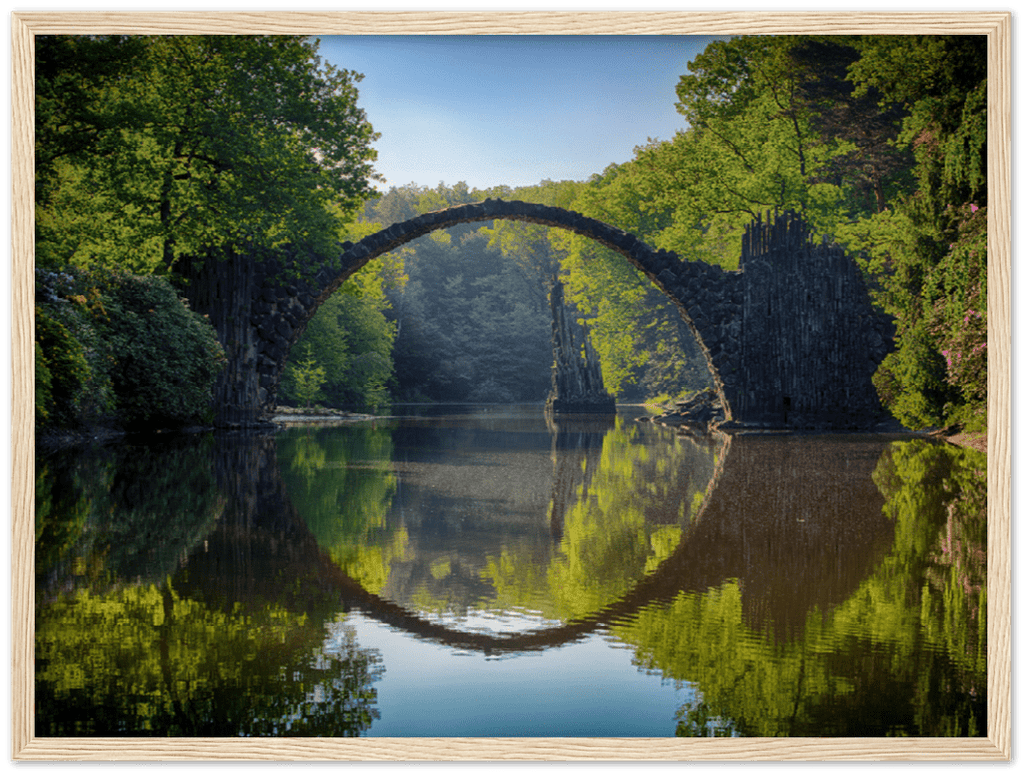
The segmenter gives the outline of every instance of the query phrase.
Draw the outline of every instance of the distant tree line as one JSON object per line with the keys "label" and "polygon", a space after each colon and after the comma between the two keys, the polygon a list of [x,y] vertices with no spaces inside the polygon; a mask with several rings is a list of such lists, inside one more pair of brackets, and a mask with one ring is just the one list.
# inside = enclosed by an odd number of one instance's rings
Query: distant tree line
{"label": "distant tree line", "polygon": [[[686,126],[675,137],[638,144],[632,159],[580,181],[545,181],[530,187],[470,190],[464,182],[430,188],[410,184],[374,193],[372,128],[356,104],[358,75],[321,63],[314,42],[289,38],[42,38],[37,48],[37,262],[49,271],[98,266],[165,275],[184,296],[196,262],[217,261],[231,246],[298,244],[331,259],[339,245],[421,213],[488,197],[526,200],[577,210],[687,258],[737,268],[742,231],[758,214],[794,209],[822,236],[843,246],[860,262],[878,306],[895,319],[897,347],[874,376],[882,402],[908,427],[958,424],[981,429],[987,420],[987,186],[986,39],[982,36],[744,36],[711,43],[678,79],[676,106]],[[674,307],[618,255],[577,234],[504,220],[435,232],[369,264],[321,309],[293,350],[280,392],[282,400],[375,408],[392,401],[542,401],[550,382],[550,326],[546,296],[555,278],[563,281],[566,298],[584,319],[602,363],[606,389],[621,400],[675,397],[707,386],[706,365]],[[58,353],[43,352],[52,379],[65,379]],[[315,396],[305,395],[316,369],[323,370]]]}

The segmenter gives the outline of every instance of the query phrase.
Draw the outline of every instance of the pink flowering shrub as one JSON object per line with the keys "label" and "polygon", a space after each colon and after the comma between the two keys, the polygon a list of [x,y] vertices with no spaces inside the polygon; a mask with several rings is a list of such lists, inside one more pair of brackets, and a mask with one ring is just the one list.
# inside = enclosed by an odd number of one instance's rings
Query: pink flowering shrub
{"label": "pink flowering shrub", "polygon": [[946,291],[946,296],[937,299],[933,307],[931,329],[945,362],[948,383],[958,389],[963,400],[976,413],[983,411],[987,397],[988,345],[986,269],[987,252],[986,210],[972,203],[960,208],[956,239],[949,247],[949,252],[938,268],[937,277]]}

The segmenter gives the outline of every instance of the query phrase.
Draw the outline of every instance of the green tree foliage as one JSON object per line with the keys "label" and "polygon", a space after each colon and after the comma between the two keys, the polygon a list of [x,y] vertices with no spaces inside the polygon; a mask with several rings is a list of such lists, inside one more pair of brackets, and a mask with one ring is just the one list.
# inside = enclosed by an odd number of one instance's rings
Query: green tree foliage
{"label": "green tree foliage", "polygon": [[[660,393],[681,394],[705,388],[708,378],[706,362],[675,307],[651,282],[617,253],[570,231],[547,229],[548,251],[556,262],[552,268],[561,273],[568,299],[584,315],[593,345],[600,355],[606,390],[622,398],[645,398]],[[654,245],[656,216],[644,215],[645,205],[631,185],[618,186],[625,168],[612,166],[601,176],[595,176],[587,186],[563,183],[549,184],[553,194],[544,195],[545,184],[531,198],[570,209],[627,230]],[[502,245],[506,250],[515,245],[507,240]]]}
{"label": "green tree foliage", "polygon": [[904,115],[897,144],[914,153],[916,189],[895,200],[891,209],[858,223],[845,235],[851,247],[863,250],[865,267],[879,280],[878,302],[896,319],[898,349],[883,362],[875,378],[881,396],[897,417],[911,428],[960,422],[973,429],[985,427],[987,390],[987,329],[986,46],[984,37],[921,36],[869,39],[863,44],[863,57],[849,69],[860,90],[876,89],[885,103],[900,106]]}
{"label": "green tree foliage", "polygon": [[[380,257],[356,273],[333,295],[323,303],[293,346],[291,359],[282,375],[281,398],[287,401],[306,402],[299,394],[299,376],[302,366],[295,362],[301,354],[313,358],[324,371],[321,394],[324,402],[335,407],[350,406],[375,411],[388,404],[394,371],[393,350],[397,326],[386,317],[390,307],[389,291],[397,291],[407,282],[401,253]],[[349,240],[355,241],[378,230],[377,224],[365,222],[349,225],[346,234]]]}
{"label": "green tree foliage", "polygon": [[371,297],[338,292],[323,304],[293,348],[293,361],[298,353],[305,353],[307,359],[313,359],[323,371],[323,378],[308,396],[301,386],[304,370],[303,360],[288,363],[282,378],[281,394],[284,399],[304,403],[319,393],[326,404],[338,407],[347,406],[377,410],[389,400],[388,386],[393,372],[391,355],[395,327],[385,318],[382,304]]}
{"label": "green tree foliage", "polygon": [[197,315],[189,310],[167,282],[158,277],[112,274],[105,313],[96,320],[101,334],[115,356],[111,376],[119,416],[128,427],[181,424],[192,418],[208,419],[210,390],[224,356],[211,328]]}
{"label": "green tree foliage", "polygon": [[[36,331],[35,356],[35,401],[36,421],[39,426],[50,424],[70,424],[75,422],[81,414],[87,412],[85,406],[90,396],[89,383],[94,381],[94,373],[85,357],[82,344],[69,331],[67,326],[60,321],[61,313],[53,317],[44,305],[37,305],[35,309]],[[77,322],[77,316],[67,315]]]}
{"label": "green tree foliage", "polygon": [[[425,236],[364,267],[319,309],[292,351],[309,351],[328,372],[323,397],[330,404],[377,408],[390,399],[499,402],[543,400],[550,382],[550,331],[545,298],[523,263],[505,261],[479,224],[465,224]],[[431,189],[412,184],[394,189],[367,203],[360,221],[348,229],[349,239],[356,240],[379,229],[423,213],[481,199],[485,195],[460,183]],[[293,366],[287,368],[282,381],[282,398],[295,401]]]}
{"label": "green tree foliage", "polygon": [[[561,264],[565,257],[565,251],[555,244],[554,234],[550,228],[525,221],[495,221],[491,227],[482,230],[489,240],[488,247],[496,247],[536,289],[537,294],[546,297],[561,271]],[[567,181],[545,181],[536,186],[519,187],[504,193],[506,198],[568,209],[573,209],[577,195],[583,184]]]}
{"label": "green tree foliage", "polygon": [[770,209],[793,209],[809,215],[815,224],[825,219],[835,222],[841,200],[839,185],[822,175],[829,158],[839,147],[813,133],[808,106],[797,98],[801,84],[811,76],[807,68],[799,66],[793,54],[801,39],[797,37],[746,36],[712,43],[690,65],[691,74],[681,76],[677,89],[677,108],[689,124],[689,130],[675,140],[682,146],[672,156],[677,189],[671,194],[679,203],[673,210],[673,231],[681,238],[680,226],[690,239],[707,229],[726,252],[719,260],[729,268],[735,267],[743,228],[756,215]]}
{"label": "green tree foliage", "polygon": [[42,427],[78,425],[96,421],[111,421],[128,429],[178,426],[209,421],[211,387],[223,362],[223,351],[211,327],[201,316],[189,310],[164,278],[97,269],[71,269],[61,274],[39,272],[37,281],[36,332],[37,338],[37,421]]}
{"label": "green tree foliage", "polygon": [[44,265],[100,263],[143,271],[172,270],[183,256],[196,259],[242,243],[273,247],[286,242],[333,256],[345,219],[352,218],[370,191],[373,131],[356,102],[358,74],[334,68],[320,59],[314,38],[281,36],[210,36],[41,36],[36,43],[37,79],[37,186],[38,260]]}
{"label": "green tree foliage", "polygon": [[304,359],[294,366],[293,371],[294,391],[298,400],[308,408],[313,400],[319,395],[321,388],[326,380],[326,373],[323,366],[318,366],[312,356],[308,354]]}

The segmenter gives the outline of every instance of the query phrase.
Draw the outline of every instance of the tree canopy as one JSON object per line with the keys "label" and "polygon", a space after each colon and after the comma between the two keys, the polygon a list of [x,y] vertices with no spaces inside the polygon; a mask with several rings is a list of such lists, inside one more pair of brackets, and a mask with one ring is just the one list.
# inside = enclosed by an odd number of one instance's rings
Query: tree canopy
{"label": "tree canopy", "polygon": [[336,253],[342,227],[371,192],[374,131],[357,103],[359,74],[335,68],[319,58],[316,39],[287,36],[208,36],[40,36],[36,42],[37,224],[38,261],[45,265],[104,263],[141,271],[173,271],[180,256],[206,256],[224,247],[244,243],[270,246],[291,243],[328,255]]}
{"label": "tree canopy", "polygon": [[[861,263],[879,307],[895,319],[897,349],[881,366],[874,380],[884,404],[909,428],[955,423],[984,427],[987,367],[986,258],[986,43],[981,36],[746,36],[712,42],[679,79],[677,108],[689,125],[670,139],[638,145],[633,159],[595,174],[577,193],[572,208],[632,232],[652,246],[676,251],[681,257],[737,269],[742,232],[754,217],[772,211],[795,210],[822,236],[840,244]],[[657,343],[671,341],[664,323],[643,322],[642,281],[610,253],[578,237],[567,237],[566,283],[574,300],[589,313],[608,381],[630,383]],[[639,331],[656,329],[658,334],[645,342]],[[671,342],[670,351],[683,351],[679,343]]]}

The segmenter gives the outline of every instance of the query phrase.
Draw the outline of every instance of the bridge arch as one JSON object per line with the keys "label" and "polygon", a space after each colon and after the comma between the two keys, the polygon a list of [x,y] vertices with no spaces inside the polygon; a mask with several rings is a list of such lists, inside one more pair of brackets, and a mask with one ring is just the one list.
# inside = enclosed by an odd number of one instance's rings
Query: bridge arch
{"label": "bridge arch", "polygon": [[231,378],[252,380],[234,392],[243,396],[229,411],[243,423],[265,417],[275,404],[280,377],[291,348],[319,306],[351,275],[371,260],[427,233],[461,224],[499,219],[524,221],[573,231],[616,251],[640,271],[674,303],[706,359],[726,419],[746,425],[824,429],[865,429],[887,419],[872,381],[874,371],[893,347],[893,322],[875,309],[858,265],[835,244],[817,243],[801,218],[789,212],[764,222],[759,219],[746,228],[739,270],[731,271],[698,261],[683,261],[673,252],[652,248],[632,234],[567,209],[531,203],[489,199],[425,214],[388,227],[353,244],[344,242],[340,259],[328,262],[310,256],[292,257],[290,267],[275,258],[264,262],[253,280],[249,318],[242,345],[232,341]]}
{"label": "bridge arch", "polygon": [[[674,303],[705,356],[720,401],[727,419],[733,415],[715,357],[704,340],[710,329],[698,327],[687,311],[687,304],[679,296],[678,277],[692,274],[699,291],[715,294],[704,302],[708,308],[720,305],[720,289],[713,280],[723,283],[727,274],[719,267],[692,261],[689,268],[672,252],[653,249],[634,235],[571,210],[533,203],[488,199],[424,214],[390,226],[355,243],[345,243],[339,266],[321,268],[312,280],[300,281],[283,289],[275,276],[267,275],[254,306],[252,324],[259,333],[257,360],[260,401],[265,412],[273,408],[283,368],[292,347],[320,306],[354,273],[374,259],[428,233],[467,223],[496,220],[516,220],[569,230],[598,242],[620,254],[654,283]],[[736,356],[736,343],[724,345],[717,354]]]}

